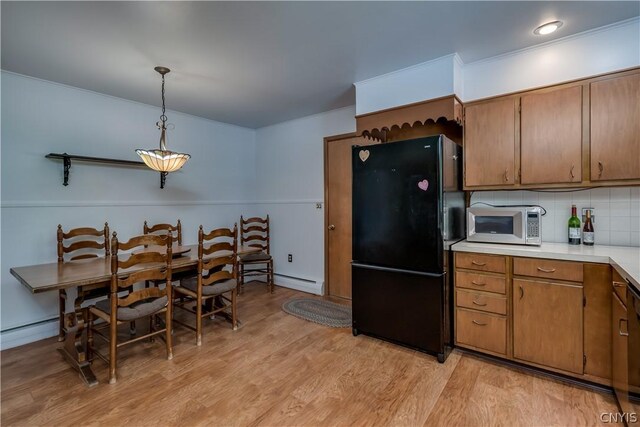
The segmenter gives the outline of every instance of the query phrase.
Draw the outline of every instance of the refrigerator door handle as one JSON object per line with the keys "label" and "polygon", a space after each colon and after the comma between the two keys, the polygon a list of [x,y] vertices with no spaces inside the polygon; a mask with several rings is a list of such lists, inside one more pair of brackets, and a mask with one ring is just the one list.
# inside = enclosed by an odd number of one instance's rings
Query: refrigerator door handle
{"label": "refrigerator door handle", "polygon": [[352,266],[355,267],[366,269],[393,272],[402,273],[406,273],[425,276],[434,277],[441,277],[445,275],[445,273],[431,273],[402,269],[391,268],[372,265],[363,264],[355,262],[352,262]]}

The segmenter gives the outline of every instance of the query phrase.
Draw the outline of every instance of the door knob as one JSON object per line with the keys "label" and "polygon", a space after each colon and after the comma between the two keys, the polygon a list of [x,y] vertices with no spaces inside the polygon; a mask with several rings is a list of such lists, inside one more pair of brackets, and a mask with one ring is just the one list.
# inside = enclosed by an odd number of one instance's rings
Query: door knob
{"label": "door knob", "polygon": [[336,228],[335,225],[332,224],[328,226],[329,231],[330,230],[334,230]]}

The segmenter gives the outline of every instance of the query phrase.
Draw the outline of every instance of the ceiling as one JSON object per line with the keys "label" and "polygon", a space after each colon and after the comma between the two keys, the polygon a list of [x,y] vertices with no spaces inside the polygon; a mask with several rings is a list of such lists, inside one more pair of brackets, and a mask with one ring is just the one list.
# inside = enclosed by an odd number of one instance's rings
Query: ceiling
{"label": "ceiling", "polygon": [[[640,15],[640,2],[515,2],[118,2],[3,2],[1,6],[1,69],[153,105],[160,105],[160,77],[152,69],[158,64],[173,69],[167,77],[167,105],[169,109],[246,127],[255,128],[356,103],[352,83],[456,52],[468,63]],[[551,36],[534,36],[532,31],[537,25],[555,19],[564,20],[564,26]]]}

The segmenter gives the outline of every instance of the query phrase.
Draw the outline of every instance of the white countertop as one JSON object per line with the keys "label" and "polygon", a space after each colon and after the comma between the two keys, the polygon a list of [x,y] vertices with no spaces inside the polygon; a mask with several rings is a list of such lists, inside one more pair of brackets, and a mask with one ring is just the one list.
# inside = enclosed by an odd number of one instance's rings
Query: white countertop
{"label": "white countertop", "polygon": [[597,245],[592,246],[576,245],[571,245],[563,243],[544,243],[540,246],[510,245],[469,242],[465,240],[451,246],[451,250],[461,252],[471,252],[515,256],[564,260],[597,263],[610,264],[640,292],[640,247],[609,246]]}

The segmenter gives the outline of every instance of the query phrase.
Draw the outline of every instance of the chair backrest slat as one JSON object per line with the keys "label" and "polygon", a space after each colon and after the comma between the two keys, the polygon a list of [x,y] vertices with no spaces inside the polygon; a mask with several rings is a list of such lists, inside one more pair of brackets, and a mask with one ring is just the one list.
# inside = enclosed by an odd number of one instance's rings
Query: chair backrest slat
{"label": "chair backrest slat", "polygon": [[266,218],[254,217],[245,220],[241,215],[240,233],[241,235],[241,245],[260,248],[268,254],[270,253],[270,231],[269,214]]}
{"label": "chair backrest slat", "polygon": [[57,228],[57,248],[58,262],[65,262],[65,255],[69,255],[67,261],[84,259],[110,255],[110,251],[109,230],[108,223],[105,222],[104,228],[100,230],[88,227],[81,227],[64,232],[60,224]]}
{"label": "chair backrest slat", "polygon": [[[236,268],[237,254],[237,222],[233,229],[223,228],[215,229],[208,233],[204,233],[202,225],[199,227],[198,238],[198,282],[199,286],[206,286],[214,284],[220,280],[235,279],[237,276]],[[216,256],[215,253],[223,251],[223,253]],[[213,256],[204,258],[205,256],[213,254]],[[228,267],[229,271],[224,268]]]}
{"label": "chair backrest slat", "polygon": [[181,222],[178,218],[177,224],[175,226],[171,224],[157,224],[150,226],[148,225],[147,221],[144,221],[143,232],[145,235],[150,234],[155,234],[162,235],[171,234],[175,243],[176,241],[178,245],[182,245],[182,229]]}
{"label": "chair backrest slat", "polygon": [[[111,298],[115,298],[118,306],[127,306],[147,298],[170,295],[172,271],[171,267],[172,257],[172,234],[167,234],[162,236],[149,234],[133,237],[125,242],[119,242],[114,231],[111,243],[113,250],[111,258]],[[149,281],[149,288],[133,290],[132,285],[142,281]],[[142,265],[145,266],[144,270],[134,271],[129,274],[123,275],[123,270]],[[118,296],[122,288],[128,288],[129,292],[124,296]],[[158,288],[159,281],[165,281],[165,289]],[[120,251],[129,251],[133,252],[123,255]]]}

